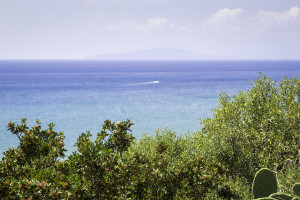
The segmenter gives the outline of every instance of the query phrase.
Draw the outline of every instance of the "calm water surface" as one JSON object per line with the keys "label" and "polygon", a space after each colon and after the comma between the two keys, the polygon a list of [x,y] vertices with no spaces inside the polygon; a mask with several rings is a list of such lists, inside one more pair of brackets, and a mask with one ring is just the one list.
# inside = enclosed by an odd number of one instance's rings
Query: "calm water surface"
{"label": "calm water surface", "polygon": [[78,136],[88,130],[95,134],[100,131],[102,122],[107,119],[118,121],[129,119],[135,124],[132,130],[135,137],[140,138],[143,133],[154,135],[157,128],[167,127],[179,134],[183,134],[188,131],[196,131],[200,129],[199,118],[211,117],[213,108],[218,106],[218,96],[222,91],[232,95],[241,90],[251,89],[250,80],[255,80],[260,72],[279,81],[284,76],[300,78],[300,61],[183,61],[178,62],[164,61],[47,61],[0,61],[0,153],[18,144],[18,139],[6,130],[6,124],[10,121],[20,122],[20,118],[27,118],[30,126],[35,125],[35,119],[40,119],[44,127],[51,122],[56,123],[55,130],[65,132],[65,142],[70,154]]}

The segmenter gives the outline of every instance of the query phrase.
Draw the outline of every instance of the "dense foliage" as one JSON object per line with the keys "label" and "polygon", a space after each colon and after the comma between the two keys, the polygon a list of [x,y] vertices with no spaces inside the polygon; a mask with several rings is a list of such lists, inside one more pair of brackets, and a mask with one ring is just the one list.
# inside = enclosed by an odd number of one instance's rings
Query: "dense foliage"
{"label": "dense foliage", "polygon": [[144,136],[138,140],[133,137],[130,129],[133,124],[129,120],[120,122],[105,121],[95,140],[91,140],[91,132],[82,133],[77,140],[76,146],[77,150],[67,157],[64,153],[64,135],[53,130],[54,124],[49,124],[47,129],[43,130],[38,120],[35,127],[29,128],[26,123],[26,119],[22,119],[21,123],[11,122],[7,125],[9,131],[19,138],[19,146],[6,151],[0,163],[0,198],[5,199],[249,199],[253,198],[251,191],[251,185],[256,171],[263,167],[267,167],[273,170],[282,185],[278,185],[280,192],[290,192],[293,185],[300,180],[299,164],[300,136],[300,80],[284,78],[279,84],[263,76],[253,83],[253,88],[232,97],[221,93],[219,107],[214,110],[214,117],[200,121],[203,127],[199,132],[180,136],[169,130],[158,129],[155,136]]}
{"label": "dense foliage", "polygon": [[251,181],[257,170],[264,167],[272,169],[276,171],[282,169],[287,159],[294,160],[299,154],[300,128],[300,79],[291,79],[285,78],[277,84],[272,80],[261,75],[261,79],[253,82],[253,88],[245,92],[241,91],[238,95],[234,95],[232,98],[225,94],[221,94],[219,98],[219,107],[215,109],[213,117],[202,121],[204,127],[200,134],[206,134],[206,140],[204,141],[209,143],[209,147],[204,152],[208,155],[214,155],[212,159],[225,164],[230,175],[235,176],[244,177]]}

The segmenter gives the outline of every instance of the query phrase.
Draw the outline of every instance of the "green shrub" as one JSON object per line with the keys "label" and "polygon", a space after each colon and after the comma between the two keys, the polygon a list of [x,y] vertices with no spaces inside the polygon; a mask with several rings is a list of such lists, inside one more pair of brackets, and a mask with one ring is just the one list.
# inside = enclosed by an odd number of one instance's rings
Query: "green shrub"
{"label": "green shrub", "polygon": [[300,104],[300,79],[289,79],[286,77],[278,83],[262,75],[259,79],[253,82],[253,88],[231,97],[223,92],[219,98],[219,106],[214,110],[213,117],[201,121],[203,127],[200,133],[206,137],[203,147],[206,155],[205,158],[212,159],[225,165],[228,170],[228,175],[243,177],[247,179],[249,183],[253,180],[253,176],[258,169],[265,167],[277,170],[281,170],[283,162],[288,159],[295,160],[299,154],[299,144],[296,144],[299,138],[300,114],[299,116]]}
{"label": "green shrub", "polygon": [[[17,136],[20,142],[17,148],[11,148],[5,152],[1,162],[0,163],[0,196],[6,199],[31,199],[29,198],[39,199],[62,198],[68,196],[67,192],[63,191],[59,193],[58,192],[63,186],[57,182],[64,173],[62,169],[64,164],[58,160],[64,157],[64,139],[63,132],[58,133],[53,130],[54,124],[49,124],[47,129],[43,131],[38,119],[36,125],[30,129],[27,126],[26,119],[22,119],[21,124],[17,126],[16,122],[10,122],[7,126],[12,133]],[[66,180],[62,178],[59,182]]]}
{"label": "green shrub", "polygon": [[[224,173],[226,170],[223,166],[213,163],[204,163],[202,158],[195,152],[199,151],[195,147],[195,140],[193,140],[191,135],[181,136],[176,136],[176,133],[166,129],[162,130],[158,129],[155,137],[148,136],[144,136],[139,140],[133,144],[128,153],[132,155],[134,154],[147,160],[149,162],[144,166],[149,170],[144,176],[149,178],[148,187],[147,199],[153,197],[157,197],[157,199],[204,199],[213,196],[219,198],[227,194],[222,193],[224,186],[220,187],[225,181]],[[228,189],[228,193],[233,196],[237,194]]]}
{"label": "green shrub", "polygon": [[8,127],[11,132],[19,137],[20,145],[15,149],[11,149],[5,153],[0,165],[0,194],[7,199],[134,199],[180,199],[203,199],[211,197],[243,199],[236,190],[231,189],[228,185],[224,184],[225,178],[224,174],[227,169],[216,163],[206,163],[194,152],[188,153],[191,149],[190,142],[184,137],[177,137],[174,132],[166,130],[157,134],[150,144],[148,151],[138,150],[141,146],[137,140],[131,148],[134,139],[130,132],[131,122],[127,121],[114,123],[108,120],[104,122],[103,128],[97,135],[95,141],[90,140],[92,135],[89,131],[80,135],[76,143],[77,151],[73,152],[67,159],[59,160],[64,157],[63,140],[63,133],[53,131],[53,124],[49,124],[49,129],[42,130],[39,121],[37,126],[29,129],[23,119],[21,124],[9,123]]}

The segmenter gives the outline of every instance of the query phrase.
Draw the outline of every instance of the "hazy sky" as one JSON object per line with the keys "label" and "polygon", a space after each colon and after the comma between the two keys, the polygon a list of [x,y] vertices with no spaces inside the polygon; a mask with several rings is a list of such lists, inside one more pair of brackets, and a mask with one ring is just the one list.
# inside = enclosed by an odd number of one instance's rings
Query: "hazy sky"
{"label": "hazy sky", "polygon": [[80,59],[91,55],[109,53],[117,53],[152,48],[176,48],[232,59],[300,59],[300,0],[155,0],[0,0],[0,59]]}

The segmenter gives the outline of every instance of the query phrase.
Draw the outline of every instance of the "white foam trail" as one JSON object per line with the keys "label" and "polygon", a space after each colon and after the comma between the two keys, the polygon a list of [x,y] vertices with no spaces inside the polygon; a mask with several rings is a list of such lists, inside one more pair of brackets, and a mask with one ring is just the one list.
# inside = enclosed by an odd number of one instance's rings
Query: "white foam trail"
{"label": "white foam trail", "polygon": [[153,81],[149,82],[138,83],[130,84],[126,84],[122,86],[130,86],[141,85],[154,84],[158,84],[161,82],[157,81]]}

